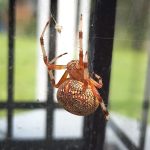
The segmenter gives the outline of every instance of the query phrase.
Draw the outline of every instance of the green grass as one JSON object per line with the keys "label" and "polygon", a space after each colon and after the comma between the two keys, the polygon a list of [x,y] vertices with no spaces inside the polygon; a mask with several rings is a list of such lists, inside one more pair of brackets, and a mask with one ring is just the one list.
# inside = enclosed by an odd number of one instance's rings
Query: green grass
{"label": "green grass", "polygon": [[139,119],[141,117],[141,113],[142,101],[144,97],[144,93],[147,64],[147,55],[146,51],[137,51],[133,50],[128,47],[121,47],[116,43],[114,47],[113,57],[112,66],[111,80],[110,91],[109,99],[110,99],[110,110],[124,115]]}
{"label": "green grass", "polygon": [[2,109],[1,111],[0,109],[0,120],[3,116],[3,118],[6,118],[7,114],[7,111]]}
{"label": "green grass", "polygon": [[[15,39],[16,40],[15,45],[15,71],[14,69],[15,74],[14,78],[15,82],[14,91],[14,99],[17,100],[26,100],[26,101],[35,99],[35,91],[36,71],[36,41],[34,37],[30,37],[24,36],[26,37],[20,36],[16,36]],[[0,47],[1,45],[0,52],[0,96],[0,100],[6,101],[7,97],[6,92],[7,94],[7,63],[8,59],[7,54],[8,49],[7,44],[8,46],[7,36],[3,34],[1,34],[0,37],[0,42],[1,40]]]}

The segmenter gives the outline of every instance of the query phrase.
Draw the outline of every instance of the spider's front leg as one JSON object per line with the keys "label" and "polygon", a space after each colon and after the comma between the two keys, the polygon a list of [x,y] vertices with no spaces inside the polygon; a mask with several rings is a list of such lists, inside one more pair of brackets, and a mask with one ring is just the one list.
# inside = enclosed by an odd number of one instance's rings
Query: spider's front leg
{"label": "spider's front leg", "polygon": [[40,37],[40,43],[42,51],[43,56],[43,60],[46,65],[48,64],[48,58],[46,54],[46,51],[44,45],[44,40],[43,36],[44,38],[44,34],[46,30],[46,29],[48,26],[50,22],[49,20],[46,24]]}
{"label": "spider's front leg", "polygon": [[[66,70],[64,74],[58,83],[56,85],[55,83],[54,74],[53,76],[52,70],[55,70],[66,69],[66,65],[54,65],[53,63],[59,58],[68,53],[64,53],[54,58],[50,61],[48,59],[44,45],[44,34],[47,28],[50,23],[50,21],[48,21],[45,26],[41,35],[40,40],[41,47],[43,56],[43,60],[47,67],[48,71],[52,86],[54,87],[58,87],[60,84],[66,80],[68,73]],[[56,23],[56,22],[53,17],[54,16],[51,16],[53,19],[55,23]],[[59,32],[57,28],[55,29]],[[56,24],[57,26],[58,28],[58,24]]]}
{"label": "spider's front leg", "polygon": [[[62,54],[57,57],[56,57],[52,60],[49,62],[48,63],[48,59],[44,45],[44,38],[43,38],[46,30],[50,23],[50,19],[46,24],[40,37],[40,43],[42,51],[43,57],[44,62],[46,65],[51,64],[57,60],[59,58],[66,54],[68,53],[66,53]],[[56,23],[56,22],[53,17],[52,17],[55,23]],[[57,24],[57,26],[58,26],[58,25]],[[56,30],[57,30],[57,29],[56,28]]]}
{"label": "spider's front leg", "polygon": [[84,68],[83,59],[83,46],[82,45],[83,41],[83,37],[82,24],[82,13],[80,17],[79,31],[79,64],[82,70]]}
{"label": "spider's front leg", "polygon": [[82,73],[83,83],[84,83],[83,86],[83,90],[85,91],[88,85],[88,80],[87,79],[89,78],[88,69],[87,56],[87,52],[86,50],[85,59],[83,63],[83,36],[82,25],[83,27],[82,22],[82,13],[80,17],[79,32],[79,65]]}

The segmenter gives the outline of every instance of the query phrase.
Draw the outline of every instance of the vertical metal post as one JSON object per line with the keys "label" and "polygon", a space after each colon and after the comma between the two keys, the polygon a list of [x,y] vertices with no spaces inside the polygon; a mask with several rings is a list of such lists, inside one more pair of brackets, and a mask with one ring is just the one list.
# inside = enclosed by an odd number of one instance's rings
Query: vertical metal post
{"label": "vertical metal post", "polygon": [[[50,84],[50,83],[48,78],[48,89],[47,104],[47,140],[50,141],[48,140],[52,141],[52,134],[53,118],[54,104],[53,93],[54,91]],[[50,60],[55,57],[56,41],[56,32],[54,26],[55,28],[55,26],[54,22],[51,22],[50,26],[51,26],[50,30],[50,34],[49,38],[50,36],[49,47],[49,58]],[[51,0],[50,8],[51,12],[49,13],[53,13],[53,16],[56,17],[57,15],[57,0]]]}
{"label": "vertical metal post", "polygon": [[[103,90],[99,91],[104,100],[104,101],[107,106],[108,102],[109,85],[110,77],[111,66],[112,52],[113,46],[114,28],[115,20],[116,4],[116,0],[108,1],[110,0],[95,0],[95,4],[92,0],[92,7],[94,7],[94,9],[92,9],[93,17],[93,22],[89,25],[93,25],[91,26],[90,41],[91,41],[90,46],[91,55],[93,71],[98,74],[102,76],[104,87],[103,85]],[[85,130],[84,134],[85,138],[85,142],[84,149],[89,150],[102,150],[103,148],[104,141],[105,137],[105,131],[106,123],[104,119],[104,117],[100,108],[91,116],[85,118]]]}
{"label": "vertical metal post", "polygon": [[7,117],[8,124],[7,137],[9,140],[12,136],[12,105],[14,97],[14,44],[15,28],[15,7],[16,1],[14,0],[9,0],[9,14],[8,12],[9,16],[8,15],[9,19],[9,25],[8,40],[9,44],[8,42],[9,47],[8,52],[8,85],[7,90],[8,88],[7,102],[9,107],[8,108],[8,119]]}

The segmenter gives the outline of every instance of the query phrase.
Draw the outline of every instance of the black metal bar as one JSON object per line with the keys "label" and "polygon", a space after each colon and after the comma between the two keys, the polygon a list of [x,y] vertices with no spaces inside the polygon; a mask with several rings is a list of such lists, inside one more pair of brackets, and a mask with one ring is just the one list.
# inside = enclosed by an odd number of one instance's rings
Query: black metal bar
{"label": "black metal bar", "polygon": [[[47,122],[46,133],[47,141],[48,143],[52,141],[52,132],[53,126],[52,128],[53,122],[53,121],[54,101],[53,96],[54,90],[50,84],[49,77],[48,79],[48,87],[49,91],[48,89],[47,100]],[[50,60],[54,58],[55,57],[56,43],[56,35],[55,26],[54,22],[51,22],[50,29],[50,33],[49,50],[49,58]],[[50,9],[50,14],[51,16],[51,12],[56,19],[57,17],[57,0],[51,0]]]}
{"label": "black metal bar", "polygon": [[[8,56],[9,54],[8,59],[8,88],[7,86],[8,90],[7,101],[9,104],[12,104],[14,96],[14,41],[15,37],[14,39],[15,33],[15,5],[16,1],[14,0],[9,0],[9,25],[8,40],[9,44],[8,42],[9,47]],[[11,138],[12,134],[12,108],[10,108],[12,107],[8,108],[8,119],[7,117],[8,124],[7,137],[8,139]]]}
{"label": "black metal bar", "polygon": [[117,136],[119,137],[120,141],[124,144],[126,148],[133,150],[138,150],[137,146],[130,140],[132,139],[129,139],[126,135],[115,123],[111,118],[108,123],[108,124],[112,129]]}
{"label": "black metal bar", "polygon": [[[10,104],[6,102],[1,102],[0,105],[0,109],[7,109],[11,107],[13,109],[36,109],[43,108],[47,108],[47,103],[45,102],[15,102],[11,104]],[[57,108],[61,108],[61,107],[58,103],[54,103],[53,105],[54,109]]]}
{"label": "black metal bar", "polygon": [[79,150],[79,149],[82,145],[83,141],[79,139],[74,140],[70,139],[66,140],[56,140],[51,143],[51,142],[48,143],[44,140],[10,140],[9,142],[5,141],[1,141],[0,144],[0,149],[3,150],[12,150],[10,149],[19,150],[30,150],[28,149],[37,150],[49,150],[47,149],[56,150]]}
{"label": "black metal bar", "polygon": [[[110,79],[111,64],[112,54],[113,44],[114,30],[115,20],[116,4],[116,0],[108,1],[110,0],[95,0],[95,4],[90,5],[94,7],[93,18],[94,16],[93,21],[91,24],[93,29],[92,30],[93,33],[90,33],[90,41],[92,42],[90,46],[90,51],[92,51],[93,52],[91,56],[93,68],[94,72],[102,76],[104,86],[103,87],[103,91],[105,91],[105,93],[100,92],[102,96],[106,105],[108,104],[109,83]],[[106,123],[104,119],[104,117],[100,108],[94,113],[94,114],[86,118],[84,135],[86,135],[85,138],[85,144],[84,149],[89,150],[96,150],[103,149],[103,147],[105,136],[105,131]]]}
{"label": "black metal bar", "polygon": [[140,136],[139,144],[139,148],[140,150],[144,150],[145,144],[146,133],[148,120],[148,113],[150,105],[150,92],[149,94],[150,90],[150,51],[149,49],[148,58],[148,62],[147,71],[147,75],[145,87],[145,93],[143,103],[141,123]]}

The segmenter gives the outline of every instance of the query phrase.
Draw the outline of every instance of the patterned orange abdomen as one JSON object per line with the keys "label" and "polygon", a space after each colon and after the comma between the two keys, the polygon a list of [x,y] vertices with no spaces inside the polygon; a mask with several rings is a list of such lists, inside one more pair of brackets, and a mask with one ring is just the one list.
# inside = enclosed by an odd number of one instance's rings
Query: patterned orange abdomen
{"label": "patterned orange abdomen", "polygon": [[88,115],[92,113],[96,110],[99,105],[99,101],[98,100],[94,95],[90,86],[88,86],[84,92],[83,87],[83,83],[79,81],[70,79],[68,79],[63,84],[62,83],[58,89],[57,94],[57,99],[58,101],[64,108],[65,109],[71,113],[76,114],[74,115],[79,115],[84,116]]}

